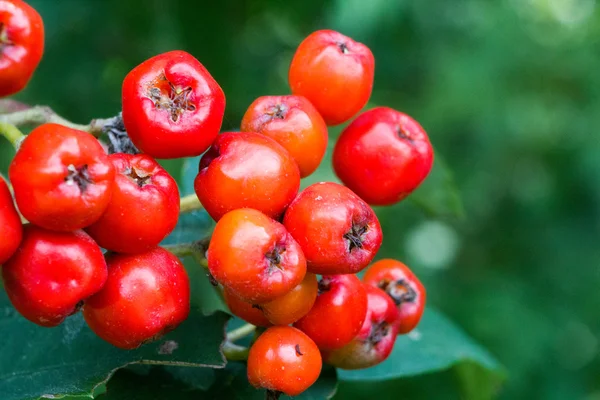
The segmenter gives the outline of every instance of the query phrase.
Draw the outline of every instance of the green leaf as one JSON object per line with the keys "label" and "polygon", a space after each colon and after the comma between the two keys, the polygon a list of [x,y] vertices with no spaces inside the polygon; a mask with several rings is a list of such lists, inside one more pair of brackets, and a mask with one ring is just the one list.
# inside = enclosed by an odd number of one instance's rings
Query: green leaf
{"label": "green leaf", "polygon": [[159,341],[147,344],[136,350],[126,351],[118,349],[96,337],[86,325],[80,313],[70,317],[61,326],[49,329],[40,327],[24,319],[12,308],[4,291],[0,291],[0,330],[4,339],[0,343],[0,390],[2,400],[18,400],[38,398],[42,396],[62,397],[66,395],[74,395],[91,397],[95,389],[104,383],[115,370],[133,363],[140,363],[164,365],[179,365],[220,368],[224,366],[225,361],[220,351],[220,345],[223,339],[224,326],[228,318],[227,314],[217,313],[211,316],[203,316],[199,309],[192,309],[190,316],[182,325]]}
{"label": "green leaf", "polygon": [[214,383],[214,370],[205,368],[167,367],[154,366],[143,368],[128,368],[117,371],[107,384],[106,393],[97,397],[98,400],[150,400],[154,399],[159,400],[167,399],[174,400],[191,400],[202,398],[203,390],[207,389]]}
{"label": "green leaf", "polygon": [[[345,382],[368,383],[414,377],[418,375],[443,371],[455,367],[459,381],[464,393],[470,394],[470,399],[481,398],[489,398],[484,393],[494,393],[504,378],[504,371],[497,361],[486,350],[476,343],[450,321],[438,312],[428,308],[416,330],[407,335],[399,336],[397,340],[392,353],[386,361],[369,369],[352,371],[338,370],[339,379]],[[476,392],[484,397],[475,397]]]}

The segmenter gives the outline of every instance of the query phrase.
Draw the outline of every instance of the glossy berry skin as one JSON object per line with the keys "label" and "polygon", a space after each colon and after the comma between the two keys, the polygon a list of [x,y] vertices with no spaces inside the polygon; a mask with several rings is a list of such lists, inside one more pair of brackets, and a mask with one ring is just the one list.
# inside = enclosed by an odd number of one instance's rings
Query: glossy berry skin
{"label": "glossy berry skin", "polygon": [[0,266],[12,256],[19,246],[22,238],[22,225],[19,214],[15,208],[12,197],[4,178],[0,175],[0,239]]}
{"label": "glossy berry skin", "polygon": [[343,347],[351,341],[359,332],[365,319],[367,311],[367,296],[365,287],[355,275],[332,275],[330,276],[323,276],[319,282],[319,294],[313,307],[307,315],[295,323],[294,326],[306,333],[317,345],[320,349],[331,350]]}
{"label": "glossy berry skin", "polygon": [[372,91],[374,76],[374,56],[368,47],[340,33],[329,30],[320,30],[309,35],[299,46],[292,60],[289,71],[289,84],[294,95],[300,95],[306,97],[318,110],[328,125],[338,125],[350,119],[364,107],[368,101]]}
{"label": "glossy berry skin", "polygon": [[278,219],[297,194],[301,182],[298,167],[288,152],[271,138],[255,133],[239,132],[221,134],[212,146],[202,158],[199,165],[199,171],[194,184],[196,194],[210,216],[217,221],[227,212],[241,208],[253,208],[275,219]]}
{"label": "glossy berry skin", "polygon": [[212,235],[207,254],[209,271],[216,280],[243,300],[252,304],[258,304],[271,301],[287,293],[303,281],[306,271],[306,262],[300,246],[280,223],[253,209],[239,209],[227,213],[217,224]]}
{"label": "glossy berry skin", "polygon": [[245,321],[256,326],[263,327],[268,327],[272,325],[262,312],[261,309],[256,306],[244,301],[229,290],[225,288],[223,291],[223,297],[225,302],[232,314]]}
{"label": "glossy berry skin", "polygon": [[44,124],[33,130],[22,143],[9,168],[9,175],[19,210],[29,222],[50,230],[61,231],[73,231],[90,225],[99,219],[109,204],[114,176],[114,169],[107,155],[97,139],[88,133],[55,124]]}
{"label": "glossy berry skin", "polygon": [[255,342],[250,349],[248,357],[247,367],[248,379],[253,386],[266,389],[272,393],[279,392],[291,396],[297,396],[310,387],[319,377],[322,366],[322,359],[318,348],[310,338],[297,329],[287,326],[275,326],[267,329]]}
{"label": "glossy berry skin", "polygon": [[284,217],[284,225],[300,245],[306,257],[309,271],[318,274],[342,274],[357,273],[369,264],[377,252],[382,242],[382,234],[380,225],[375,213],[366,203],[347,188],[336,183],[328,182],[321,182],[310,186],[297,196],[288,209]]}
{"label": "glossy berry skin", "polygon": [[399,313],[398,334],[404,334],[410,332],[417,326],[423,314],[426,301],[426,290],[422,283],[406,265],[399,261],[391,259],[384,259],[374,263],[367,271],[363,277],[363,281],[367,284],[384,290],[392,299],[396,305]]}
{"label": "glossy berry skin", "polygon": [[398,332],[398,312],[394,303],[388,295],[380,289],[365,284],[368,298],[367,316],[357,336],[348,344],[342,348],[329,352],[324,352],[323,357],[326,362],[338,368],[345,369],[360,369],[369,367],[380,363],[387,359],[393,349]]}
{"label": "glossy berry skin", "polygon": [[17,251],[2,267],[2,275],[6,292],[13,305],[25,318],[39,325],[47,327],[57,326],[68,316],[78,311],[84,301],[102,288],[107,278],[107,266],[100,248],[86,233],[80,230],[72,232],[53,232],[29,224],[24,226],[23,240]]}
{"label": "glossy berry skin", "polygon": [[116,173],[112,190],[112,197],[106,210],[100,219],[86,230],[102,248],[121,253],[140,253],[151,249],[158,245],[175,227],[178,220],[180,203],[179,194],[176,181],[153,159],[147,155],[142,154],[136,155],[117,153],[109,156]]}
{"label": "glossy berry skin", "polygon": [[0,98],[19,92],[27,85],[39,63],[42,57],[44,48],[44,28],[42,19],[36,10],[21,0],[0,0]]}
{"label": "glossy berry skin", "polygon": [[290,325],[306,315],[312,308],[316,300],[318,291],[318,285],[316,276],[311,273],[307,273],[303,281],[289,292],[278,298],[270,302],[257,305],[272,325]]}
{"label": "glossy berry skin", "polygon": [[125,77],[122,88],[123,120],[129,136],[137,148],[155,158],[177,158],[200,155],[209,147],[216,137],[221,127],[225,106],[225,97],[221,88],[202,64],[189,53],[182,51],[171,51],[151,58],[136,67]]}
{"label": "glossy berry skin", "polygon": [[156,340],[175,328],[188,317],[190,306],[190,288],[188,276],[180,260],[168,251],[158,247],[147,252],[133,255],[124,255],[112,254],[107,257],[109,272],[107,282],[101,291],[86,301],[83,312],[86,321],[90,328],[101,338],[117,347],[124,349],[133,349],[147,342]]}
{"label": "glossy berry skin", "polygon": [[302,179],[316,170],[324,156],[327,147],[328,137],[327,127],[322,117],[313,105],[305,97],[289,95],[290,96],[264,96],[257,99],[250,105],[243,118],[241,125],[241,131],[260,133],[273,139],[283,146],[292,156],[298,165]]}
{"label": "glossy berry skin", "polygon": [[398,202],[405,198],[422,183],[431,170],[434,156],[431,144],[425,131],[417,122],[407,115],[386,107],[378,107],[363,113],[354,120],[342,133],[336,144],[333,155],[334,170],[342,182],[368,203],[375,205],[390,205]]}

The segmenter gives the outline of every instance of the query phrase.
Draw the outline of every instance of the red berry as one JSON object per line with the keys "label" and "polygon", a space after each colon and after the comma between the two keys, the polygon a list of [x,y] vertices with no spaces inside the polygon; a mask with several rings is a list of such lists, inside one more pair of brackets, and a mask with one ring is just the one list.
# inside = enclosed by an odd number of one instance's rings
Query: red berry
{"label": "red berry", "polygon": [[322,182],[310,186],[303,191],[292,203],[285,214],[284,225],[300,245],[306,257],[309,271],[318,274],[338,274],[355,273],[361,270],[369,264],[377,252],[382,242],[382,234],[380,224],[374,211],[362,200],[346,187],[332,182]]}
{"label": "red berry", "polygon": [[279,218],[298,192],[300,181],[298,166],[287,151],[272,139],[256,133],[225,133],[219,136],[213,145],[200,161],[198,174],[195,180],[195,192],[210,216],[217,221],[227,212],[241,208],[252,208],[260,211],[273,218]]}
{"label": "red berry", "polygon": [[383,259],[370,266],[363,278],[364,282],[369,285],[382,289],[390,296],[396,305],[399,313],[399,319],[398,330],[401,335],[409,332],[415,328],[421,319],[425,307],[426,299],[426,292],[425,288],[419,280],[407,266],[399,261],[391,259]]}
{"label": "red berry", "polygon": [[61,231],[73,231],[90,225],[98,220],[107,207],[110,200],[114,173],[114,169],[104,150],[98,141],[91,134],[56,124],[44,124],[33,130],[22,143],[10,166],[9,173],[10,180],[13,185],[15,197],[19,209],[27,220],[34,224],[50,230]]}
{"label": "red berry", "polygon": [[311,103],[305,97],[289,95],[291,96],[268,96],[260,97],[251,104],[243,118],[241,125],[242,131],[253,132],[258,132],[275,140],[285,148],[295,160],[300,170],[301,177],[309,176],[317,169],[326,151],[328,139],[327,127],[322,117]]}
{"label": "red berry", "polygon": [[201,155],[215,139],[221,127],[225,106],[225,97],[221,88],[202,64],[190,54],[183,51],[171,51],[151,58],[134,68],[124,79],[122,91],[123,122],[132,141],[140,150],[156,158],[177,158]]}
{"label": "red berry", "polygon": [[272,325],[262,312],[260,308],[239,298],[239,297],[226,288],[224,288],[223,295],[225,302],[232,314],[245,321],[253,325],[261,327],[268,327]]}
{"label": "red berry", "polygon": [[250,349],[248,358],[247,369],[249,382],[255,387],[266,389],[272,393],[283,393],[290,396],[297,396],[306,390],[318,379],[322,366],[322,359],[318,348],[310,338],[296,328],[285,326],[276,326],[268,329],[257,339]]}
{"label": "red berry", "polygon": [[342,348],[323,354],[325,362],[342,369],[363,369],[381,363],[389,356],[393,348],[398,332],[398,312],[394,303],[388,295],[380,289],[365,284],[368,300],[367,315],[359,333],[351,342]]}
{"label": "red berry", "polygon": [[345,128],[336,144],[333,155],[334,170],[342,182],[368,203],[376,205],[389,205],[398,202],[407,196],[420,185],[430,172],[433,161],[433,150],[426,133],[418,123],[407,115],[386,107],[378,107],[363,113]]}
{"label": "red berry", "polygon": [[44,46],[44,28],[42,19],[36,10],[21,0],[0,0],[0,98],[19,92],[27,85],[42,57]]}
{"label": "red berry", "polygon": [[0,265],[9,259],[17,249],[22,239],[22,226],[20,217],[14,205],[12,197],[4,178],[0,175],[0,239]]}
{"label": "red berry", "polygon": [[322,349],[334,349],[342,347],[349,343],[358,333],[362,326],[367,312],[367,297],[365,288],[361,281],[354,275],[334,275],[330,276],[323,276],[319,283],[319,294],[313,307],[307,315],[295,323],[295,326],[304,332]]}
{"label": "red berry", "polygon": [[102,290],[86,301],[83,312],[86,321],[92,330],[101,338],[117,347],[124,349],[133,349],[147,342],[156,340],[166,333],[174,329],[187,318],[190,308],[190,288],[188,276],[180,260],[169,252],[161,248],[156,248],[148,252],[134,255],[124,255],[112,254],[107,257],[109,272],[107,281]]}
{"label": "red berry", "polygon": [[270,302],[258,305],[267,319],[274,325],[288,325],[295,322],[307,314],[312,308],[317,298],[318,288],[317,279],[315,275],[311,273],[307,273],[303,281],[289,292],[282,296]]}
{"label": "red berry", "polygon": [[372,91],[374,76],[374,57],[369,48],[340,33],[329,30],[320,30],[309,35],[298,47],[291,63],[289,71],[289,83],[293,94],[306,97],[316,108],[321,114],[328,125],[338,125],[350,119],[365,106],[369,99]]}
{"label": "red berry", "polygon": [[2,275],[6,292],[13,305],[25,318],[39,325],[47,327],[57,326],[68,316],[78,311],[84,300],[100,290],[107,279],[107,267],[101,249],[87,234],[80,230],[72,232],[53,232],[31,225],[24,225],[23,241],[14,255],[2,266]]}
{"label": "red berry", "polygon": [[112,197],[107,209],[98,221],[86,229],[101,247],[120,253],[140,253],[151,249],[158,245],[176,226],[179,214],[179,192],[175,180],[154,160],[145,154],[135,155],[118,153],[109,156],[116,173],[112,191]]}
{"label": "red berry", "polygon": [[287,293],[303,281],[306,271],[306,261],[299,246],[282,224],[271,219],[259,211],[248,209],[238,209],[228,213],[216,224],[208,249],[208,267],[212,275],[216,280],[243,300],[253,304],[269,302]]}

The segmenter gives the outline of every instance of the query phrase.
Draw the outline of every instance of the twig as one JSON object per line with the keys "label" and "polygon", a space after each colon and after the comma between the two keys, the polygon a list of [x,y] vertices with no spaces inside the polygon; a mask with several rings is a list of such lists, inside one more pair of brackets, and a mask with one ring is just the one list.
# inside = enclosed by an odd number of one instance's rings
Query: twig
{"label": "twig", "polygon": [[204,208],[200,202],[196,194],[192,194],[182,197],[180,200],[180,213],[188,213],[196,210],[200,210]]}
{"label": "twig", "polygon": [[238,328],[233,330],[227,333],[226,337],[228,342],[234,342],[245,337],[250,335],[254,333],[257,327],[251,324],[246,324]]}

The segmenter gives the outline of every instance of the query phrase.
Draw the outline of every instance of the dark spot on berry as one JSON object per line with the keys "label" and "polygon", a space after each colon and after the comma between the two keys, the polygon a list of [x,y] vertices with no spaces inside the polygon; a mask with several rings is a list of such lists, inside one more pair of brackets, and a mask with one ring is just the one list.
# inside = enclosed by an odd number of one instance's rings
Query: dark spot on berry
{"label": "dark spot on berry", "polygon": [[141,188],[148,184],[152,176],[144,171],[138,169],[134,167],[135,168],[129,168],[124,171],[123,174],[128,177],[134,182]]}
{"label": "dark spot on berry", "polygon": [[343,235],[344,239],[348,240],[348,251],[351,252],[355,249],[363,249],[364,234],[368,231],[368,225],[358,225],[353,222],[352,226],[350,231]]}
{"label": "dark spot on berry", "polygon": [[256,304],[254,304],[253,303],[252,308],[257,309],[262,311],[263,309],[260,305]]}
{"label": "dark spot on berry", "polygon": [[372,324],[371,331],[369,335],[368,340],[372,345],[376,345],[388,335],[390,326],[387,322],[383,321],[381,322]]}
{"label": "dark spot on berry", "polygon": [[385,291],[392,299],[397,306],[406,303],[414,302],[417,297],[417,293],[414,289],[405,279],[401,279],[396,281],[383,280],[379,282],[378,287]]}
{"label": "dark spot on berry", "polygon": [[396,126],[396,133],[400,139],[402,139],[406,140],[410,143],[412,144],[413,143],[413,139],[411,135],[407,130],[403,128],[403,126],[399,124],[399,125]]}
{"label": "dark spot on berry", "polygon": [[265,258],[267,259],[268,265],[268,272],[270,276],[276,270],[281,270],[282,254],[286,251],[285,247],[280,245],[276,245],[271,251],[265,254]]}
{"label": "dark spot on berry", "polygon": [[337,45],[339,49],[342,53],[343,54],[348,54],[350,52],[346,44],[347,43],[342,42],[338,42]]}
{"label": "dark spot on berry", "polygon": [[8,35],[7,28],[6,24],[4,22],[0,22],[0,55],[4,50],[5,48],[14,45],[14,44]]}
{"label": "dark spot on berry", "polygon": [[208,273],[207,272],[207,276],[211,285],[215,287],[219,286],[218,285],[218,282],[214,277],[212,274]]}
{"label": "dark spot on berry", "polygon": [[160,110],[164,110],[168,111],[173,122],[177,122],[185,111],[195,111],[196,107],[192,102],[192,95],[193,89],[190,87],[180,88],[173,85],[163,74],[149,87],[147,95],[154,103],[155,107]]}
{"label": "dark spot on berry", "polygon": [[298,344],[296,344],[295,347],[296,354],[299,356],[303,356],[303,353],[301,352],[300,345]]}
{"label": "dark spot on berry", "polygon": [[71,163],[67,168],[68,173],[65,178],[65,182],[70,185],[77,185],[81,193],[84,193],[89,185],[93,184],[88,172],[88,166],[84,165],[80,167],[76,167]]}
{"label": "dark spot on berry", "polygon": [[331,279],[324,277],[325,278],[321,278],[318,283],[318,294],[321,294],[330,290],[331,288]]}

